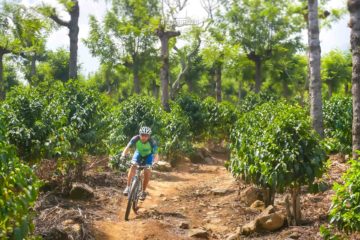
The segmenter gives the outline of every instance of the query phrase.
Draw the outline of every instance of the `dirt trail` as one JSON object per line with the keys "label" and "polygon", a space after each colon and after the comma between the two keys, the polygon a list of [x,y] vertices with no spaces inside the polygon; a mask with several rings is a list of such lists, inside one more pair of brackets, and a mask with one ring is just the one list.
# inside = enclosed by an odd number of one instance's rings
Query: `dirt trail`
{"label": "dirt trail", "polygon": [[[230,222],[236,217],[234,209],[232,209],[229,203],[234,202],[236,196],[235,191],[236,185],[232,177],[223,166],[224,157],[220,155],[213,157],[217,160],[217,164],[211,165],[196,165],[189,162],[183,162],[171,172],[167,173],[159,172],[154,172],[152,179],[148,188],[149,195],[146,200],[140,206],[139,215],[132,213],[128,222],[124,221],[124,211],[128,200],[123,196],[119,201],[119,216],[118,221],[101,221],[95,222],[94,227],[96,231],[96,239],[106,239],[110,240],[121,239],[188,239],[190,230],[179,228],[181,223],[188,223],[190,228],[202,228],[208,231],[210,239],[223,239],[225,235],[235,231],[236,226]],[[226,191],[226,193],[215,194],[211,191],[218,188]]]}

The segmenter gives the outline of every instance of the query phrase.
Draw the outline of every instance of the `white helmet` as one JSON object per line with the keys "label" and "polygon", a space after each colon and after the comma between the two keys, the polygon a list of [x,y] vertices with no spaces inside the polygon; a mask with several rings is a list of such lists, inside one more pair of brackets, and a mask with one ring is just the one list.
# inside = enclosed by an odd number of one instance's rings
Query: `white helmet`
{"label": "white helmet", "polygon": [[152,134],[151,128],[147,127],[148,126],[143,126],[142,128],[141,126],[139,133],[140,135],[144,134],[151,135],[151,132]]}

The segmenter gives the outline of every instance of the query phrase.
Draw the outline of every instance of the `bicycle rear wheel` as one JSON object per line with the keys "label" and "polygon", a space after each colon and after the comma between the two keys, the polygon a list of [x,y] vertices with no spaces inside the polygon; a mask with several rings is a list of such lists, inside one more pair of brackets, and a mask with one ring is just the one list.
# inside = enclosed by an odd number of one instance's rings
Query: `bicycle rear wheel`
{"label": "bicycle rear wheel", "polygon": [[131,186],[130,193],[129,191],[128,201],[125,214],[125,220],[128,221],[129,219],[130,212],[134,201],[136,201],[137,195],[136,197],[138,185],[139,184],[139,180],[136,178],[135,178],[132,183]]}

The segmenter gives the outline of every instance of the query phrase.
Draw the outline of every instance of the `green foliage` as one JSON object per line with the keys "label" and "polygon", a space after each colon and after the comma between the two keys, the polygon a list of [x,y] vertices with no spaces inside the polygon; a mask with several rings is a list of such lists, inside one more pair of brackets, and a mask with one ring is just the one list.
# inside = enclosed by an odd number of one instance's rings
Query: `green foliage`
{"label": "green foliage", "polygon": [[38,159],[43,155],[45,142],[51,130],[51,126],[45,124],[42,118],[42,114],[46,104],[45,99],[40,97],[39,92],[33,89],[19,86],[15,88],[8,94],[5,102],[3,103],[2,108],[5,113],[5,118],[7,125],[8,133],[8,137],[11,143],[16,146],[18,155],[27,160],[34,159]]}
{"label": "green foliage", "polygon": [[50,101],[43,115],[51,117],[45,120],[53,126],[53,131],[48,139],[47,144],[57,156],[68,157],[72,156],[76,157],[84,151],[94,154],[107,152],[103,141],[107,135],[107,123],[105,119],[107,115],[107,108],[99,93],[91,89],[85,87],[80,83],[76,81],[70,81],[65,84],[58,84],[48,97]]}
{"label": "green foliage", "polygon": [[320,233],[323,239],[326,240],[341,240],[350,239],[342,234],[334,233],[334,229],[333,226],[327,226],[323,225],[321,226],[320,227]]}
{"label": "green foliage", "polygon": [[3,113],[0,112],[0,147],[1,151],[0,156],[0,197],[0,239],[25,239],[28,234],[32,232],[33,228],[32,219],[32,212],[31,207],[33,206],[38,194],[39,183],[33,173],[32,169],[20,162],[16,155],[13,147],[6,141],[3,118]]}
{"label": "green foliage", "polygon": [[19,85],[20,83],[17,78],[16,67],[13,63],[12,65],[9,61],[6,61],[4,65],[4,81],[5,87],[4,85],[5,91],[5,92],[9,92],[13,87]]}
{"label": "green foliage", "polygon": [[178,104],[172,104],[170,113],[163,111],[162,118],[162,126],[163,126],[161,135],[163,139],[163,149],[162,153],[166,155],[168,159],[172,159],[177,157],[183,154],[188,153],[192,151],[192,147],[190,127],[189,119],[186,115],[182,110]]}
{"label": "green foliage", "polygon": [[226,11],[225,17],[227,21],[226,23],[231,37],[233,41],[240,44],[244,51],[248,56],[250,60],[255,60],[255,57],[259,57],[263,60],[270,59],[273,52],[280,48],[296,46],[301,45],[300,40],[300,33],[304,24],[303,16],[294,12],[294,2],[287,0],[280,1],[252,0],[235,0],[225,5]]}
{"label": "green foliage", "polygon": [[323,112],[324,126],[324,131],[332,152],[351,153],[352,149],[352,101],[351,97],[332,97],[331,99],[324,102]]}
{"label": "green foliage", "polygon": [[107,122],[103,120],[106,114],[106,108],[99,94],[92,90],[83,86],[77,82],[70,81],[64,85],[60,82],[51,83],[51,86],[45,85],[41,85],[37,88],[19,87],[10,92],[2,107],[4,109],[8,132],[9,141],[16,146],[19,156],[27,160],[36,160],[42,157],[61,157],[65,158],[81,156],[84,151],[91,153],[102,153],[106,151],[105,146],[102,141],[105,137],[107,133]]}
{"label": "green foliage", "polygon": [[[155,52],[154,44],[156,40],[155,29],[152,23],[154,19],[159,13],[158,2],[155,0],[112,0],[112,8],[106,14],[102,22],[100,22],[93,16],[90,17],[90,33],[88,38],[84,42],[89,48],[92,55],[100,58],[100,62],[110,68],[120,64],[126,67],[132,74],[134,79],[139,77],[140,73],[146,70],[148,63],[155,64],[153,63]],[[139,86],[134,86],[136,91]]]}
{"label": "green foliage", "polygon": [[338,91],[341,84],[349,84],[351,79],[352,69],[352,62],[350,53],[339,51],[341,50],[333,50],[328,53],[322,58],[322,78],[328,87],[328,93],[331,98],[332,93]]}
{"label": "green foliage", "polygon": [[297,49],[284,48],[276,52],[271,60],[267,63],[267,67],[271,77],[269,82],[267,82],[271,87],[278,90],[278,96],[280,94],[288,99],[291,97],[302,97],[305,90],[308,68],[307,70],[308,65],[306,56],[296,54]]}
{"label": "green foliage", "polygon": [[69,72],[69,60],[70,56],[68,51],[62,48],[60,48],[55,51],[49,51],[45,53],[44,60],[38,65],[37,76],[37,80],[31,83],[34,85],[36,85],[42,82],[48,82],[50,83],[59,80],[63,82],[67,82],[69,78],[68,74]]}
{"label": "green foliage", "polygon": [[286,187],[294,187],[306,184],[312,184],[316,177],[320,177],[324,171],[325,159],[325,154],[319,138],[312,129],[309,118],[304,110],[297,106],[292,106],[282,102],[277,103],[266,103],[243,115],[237,123],[231,135],[231,143],[232,155],[230,167],[232,172],[235,176],[241,175],[246,180],[264,187],[270,187],[279,191],[283,191]]}
{"label": "green foliage", "polygon": [[360,212],[360,164],[359,160],[350,160],[350,168],[346,171],[342,177],[343,184],[334,183],[334,187],[335,195],[333,199],[329,214],[330,220],[330,224],[337,227],[338,229],[347,233],[351,233],[356,232],[360,230],[360,220],[359,218]]}
{"label": "green foliage", "polygon": [[239,114],[236,109],[234,105],[229,102],[224,102],[218,103],[213,97],[208,97],[202,102],[202,106],[205,117],[204,120],[205,122],[206,134],[208,138],[221,140],[225,139],[228,140],[230,135],[230,131],[235,124],[239,117]]}
{"label": "green foliage", "polygon": [[269,92],[261,92],[257,94],[253,93],[254,92],[249,92],[246,96],[240,103],[240,108],[242,112],[248,112],[254,110],[256,107],[268,102],[274,102],[278,100],[280,98],[273,93]]}
{"label": "green foliage", "polygon": [[203,109],[201,101],[196,95],[186,94],[180,94],[175,100],[175,101],[186,115],[189,119],[190,123],[190,129],[195,140],[200,140],[205,132],[205,114],[206,114]]}

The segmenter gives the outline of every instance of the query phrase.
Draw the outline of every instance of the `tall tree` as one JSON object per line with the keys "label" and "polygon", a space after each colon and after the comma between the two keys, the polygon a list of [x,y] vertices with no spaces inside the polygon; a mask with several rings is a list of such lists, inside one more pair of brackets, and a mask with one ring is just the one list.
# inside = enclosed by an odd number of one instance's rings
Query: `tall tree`
{"label": "tall tree", "polygon": [[54,7],[46,5],[42,5],[39,9],[40,12],[51,19],[57,24],[62,27],[66,27],[69,31],[70,49],[69,73],[69,79],[77,79],[77,74],[78,68],[77,64],[78,56],[78,45],[79,25],[78,25],[80,13],[80,9],[78,0],[58,0],[59,3],[63,5],[67,12],[70,16],[70,20],[66,21],[60,18]]}
{"label": "tall tree", "polygon": [[217,102],[221,102],[223,98],[222,93],[222,87],[223,69],[225,61],[227,44],[226,25],[223,18],[219,13],[219,9],[218,0],[202,0],[202,5],[205,11],[207,12],[209,21],[207,26],[205,27],[205,31],[208,32],[208,36],[206,36],[206,46],[203,51],[205,63],[210,67],[210,72],[209,70],[211,80],[215,82],[215,97]]}
{"label": "tall tree", "polygon": [[350,41],[351,39],[352,62],[353,66],[352,71],[352,85],[353,107],[353,122],[352,126],[353,152],[353,157],[357,158],[359,153],[355,152],[360,150],[360,0],[348,0],[347,5],[348,5],[348,9],[350,13],[350,19],[349,26],[351,29],[351,34]]}
{"label": "tall tree", "polygon": [[25,78],[31,86],[36,80],[36,71],[37,73],[36,65],[38,60],[42,60],[44,58],[46,50],[45,49],[46,40],[52,27],[51,23],[46,19],[42,17],[37,13],[33,7],[26,8],[25,6],[19,5],[18,7],[14,8],[13,15],[15,25],[14,27],[16,31],[20,41],[21,45],[20,59],[24,66],[25,70]]}
{"label": "tall tree", "polygon": [[44,26],[41,20],[36,15],[23,5],[15,3],[2,2],[0,8],[0,81],[0,99],[5,99],[4,76],[4,66],[3,62],[6,55],[11,54],[18,56],[35,50],[42,45],[41,40],[41,32]]}
{"label": "tall tree", "polygon": [[175,38],[181,35],[180,31],[176,31],[175,27],[177,26],[176,18],[176,14],[180,12],[184,9],[186,5],[188,0],[178,0],[174,1],[170,0],[164,0],[162,6],[162,15],[160,21],[156,30],[156,34],[160,41],[161,47],[161,52],[160,56],[162,63],[160,71],[161,95],[161,102],[163,107],[165,111],[170,111],[169,100],[169,79],[170,75],[169,73],[170,69],[169,60],[169,43],[170,39]]}
{"label": "tall tree", "polygon": [[309,86],[310,102],[310,113],[311,115],[313,128],[318,132],[320,136],[324,135],[323,121],[322,102],[322,94],[321,90],[322,86],[321,81],[321,50],[319,36],[320,31],[319,29],[318,6],[318,0],[308,0],[308,34],[309,56],[309,72],[310,82]]}
{"label": "tall tree", "polygon": [[278,52],[274,58],[269,62],[267,67],[270,74],[271,80],[270,79],[271,85],[275,88],[279,87],[280,91],[279,92],[286,98],[294,97],[298,98],[301,103],[304,103],[304,94],[307,89],[305,85],[307,77],[307,57],[304,55],[299,55],[293,51],[288,49],[284,49],[284,51]]}
{"label": "tall tree", "polygon": [[149,56],[155,51],[154,46],[156,38],[153,33],[156,27],[155,18],[159,15],[158,0],[112,0],[112,9],[106,13],[103,26],[101,26],[93,15],[90,19],[90,35],[88,39],[84,40],[94,56],[100,56],[101,63],[106,65],[110,69],[117,64],[122,64],[130,70],[133,76],[134,93],[139,94],[141,90],[140,85],[140,73],[145,62],[149,60]]}
{"label": "tall tree", "polygon": [[171,91],[171,98],[174,99],[177,94],[186,82],[185,79],[186,76],[190,70],[193,63],[195,61],[198,54],[201,43],[201,28],[197,27],[193,27],[187,35],[186,37],[187,37],[190,43],[190,45],[186,45],[181,48],[178,48],[175,44],[174,49],[178,55],[180,63],[180,70],[175,80],[172,84]]}
{"label": "tall tree", "polygon": [[223,3],[226,10],[226,17],[229,23],[228,27],[232,41],[240,45],[247,56],[255,65],[255,92],[258,93],[261,89],[263,78],[263,72],[264,63],[273,56],[273,51],[283,45],[300,45],[301,17],[299,14],[294,14],[294,4],[289,0],[274,1],[260,0],[234,0],[229,4],[227,0]]}
{"label": "tall tree", "polygon": [[100,26],[98,22],[94,16],[90,16],[90,30],[88,38],[83,40],[86,46],[89,48],[92,55],[100,58],[101,69],[99,70],[105,74],[103,74],[107,88],[107,92],[109,93],[112,91],[110,81],[111,74],[112,68],[118,64],[118,48],[116,47],[109,34],[107,34],[102,26]]}

